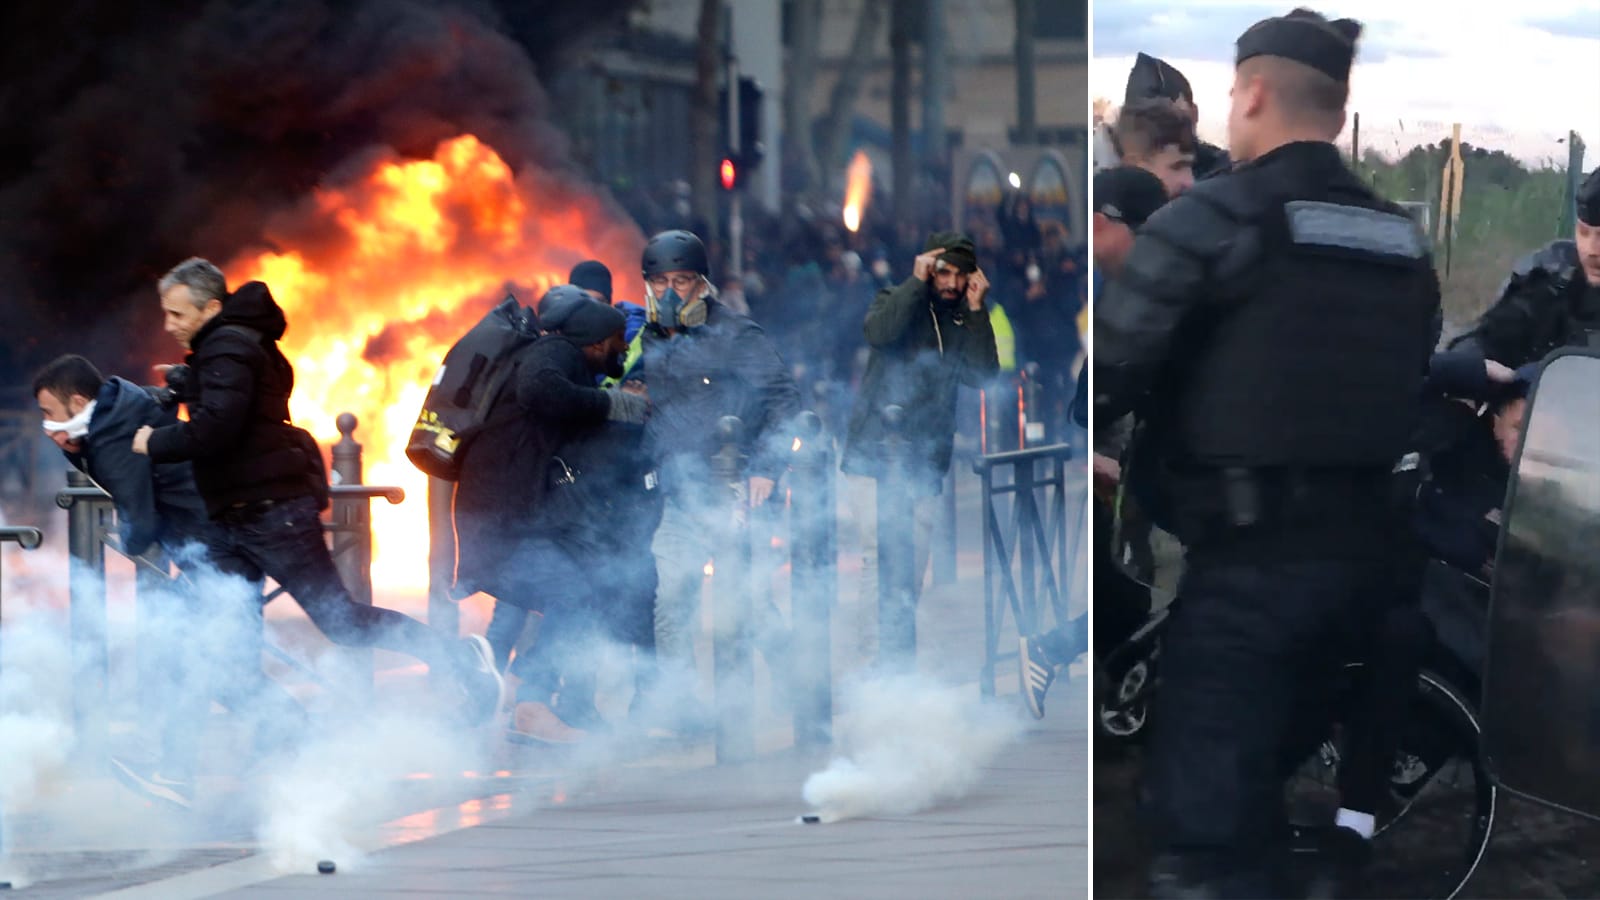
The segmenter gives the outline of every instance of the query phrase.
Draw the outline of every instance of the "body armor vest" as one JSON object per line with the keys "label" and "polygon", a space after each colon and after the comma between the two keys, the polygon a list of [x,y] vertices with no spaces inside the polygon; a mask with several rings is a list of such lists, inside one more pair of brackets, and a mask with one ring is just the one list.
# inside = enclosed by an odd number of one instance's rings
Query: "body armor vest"
{"label": "body armor vest", "polygon": [[1311,200],[1292,200],[1268,205],[1260,222],[1262,250],[1259,262],[1238,285],[1221,287],[1238,295],[1221,298],[1177,378],[1172,440],[1177,459],[1203,467],[1389,467],[1403,450],[1415,422],[1436,313],[1431,265],[1421,234],[1407,217],[1375,209]]}

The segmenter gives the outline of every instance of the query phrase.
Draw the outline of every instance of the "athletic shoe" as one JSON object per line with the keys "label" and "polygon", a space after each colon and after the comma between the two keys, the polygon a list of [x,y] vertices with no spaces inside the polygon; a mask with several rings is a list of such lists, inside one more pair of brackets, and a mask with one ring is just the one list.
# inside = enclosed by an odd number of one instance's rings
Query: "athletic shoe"
{"label": "athletic shoe", "polygon": [[1030,713],[1037,719],[1044,718],[1044,699],[1056,676],[1056,664],[1046,653],[1041,643],[1035,638],[1024,636],[1019,640],[1019,675],[1020,689]]}
{"label": "athletic shoe", "polygon": [[530,702],[516,703],[507,735],[508,739],[516,743],[527,743],[562,745],[575,744],[589,737],[589,733],[568,725],[546,703]]}
{"label": "athletic shoe", "polygon": [[505,687],[504,677],[497,668],[493,651],[487,639],[481,635],[470,635],[462,639],[465,651],[466,661],[459,675],[462,689],[466,697],[466,713],[470,722],[479,723],[492,719],[502,704]]}
{"label": "athletic shoe", "polygon": [[109,761],[111,773],[126,787],[145,796],[181,810],[188,811],[193,808],[193,785],[191,780],[167,778],[151,767],[147,767],[113,756]]}

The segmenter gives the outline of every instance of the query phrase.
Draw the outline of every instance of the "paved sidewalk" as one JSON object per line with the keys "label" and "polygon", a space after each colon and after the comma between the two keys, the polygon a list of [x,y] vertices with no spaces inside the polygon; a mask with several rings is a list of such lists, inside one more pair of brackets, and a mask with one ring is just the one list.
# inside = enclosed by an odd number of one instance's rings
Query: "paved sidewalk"
{"label": "paved sidewalk", "polygon": [[903,898],[1058,898],[1087,896],[1086,702],[1080,680],[1060,684],[1056,710],[986,771],[969,796],[915,815],[845,821],[827,825],[799,825],[801,783],[827,760],[789,752],[751,765],[684,771],[633,769],[615,782],[572,792],[558,803],[554,787],[490,797],[486,805],[505,807],[500,819],[379,852],[335,875],[295,875],[262,882],[259,860],[224,865],[112,897],[449,897],[482,895],[603,898]]}
{"label": "paved sidewalk", "polygon": [[[556,757],[529,757],[497,774],[396,782],[354,842],[367,856],[343,860],[336,875],[315,875],[314,860],[305,862],[304,873],[285,876],[261,850],[249,811],[210,817],[206,832],[152,827],[166,820],[107,779],[76,779],[64,794],[38,801],[52,816],[20,815],[7,822],[11,859],[0,859],[0,880],[9,866],[31,872],[34,884],[12,891],[13,896],[143,898],[325,896],[455,897],[482,894],[553,897],[844,897],[1056,898],[1087,896],[1088,704],[1086,679],[1063,675],[1050,696],[1050,717],[1029,729],[980,773],[966,795],[915,814],[803,826],[801,790],[807,776],[828,766],[828,756],[793,751],[787,731],[768,708],[759,722],[758,761],[740,766],[715,766],[710,746],[664,753],[578,774]],[[925,673],[964,686],[976,700],[983,630],[981,541],[976,480],[966,476],[959,495],[959,581],[928,588],[919,609],[919,660]],[[857,668],[851,632],[858,556],[851,551],[850,523],[841,520],[840,606],[833,617],[836,676]],[[1018,709],[1013,663],[999,669],[1000,704]],[[67,820],[77,828],[72,843],[54,839],[50,822]],[[86,818],[102,822],[89,836],[79,832]],[[210,792],[228,809],[225,784]],[[764,671],[758,673],[758,695],[767,696]]]}

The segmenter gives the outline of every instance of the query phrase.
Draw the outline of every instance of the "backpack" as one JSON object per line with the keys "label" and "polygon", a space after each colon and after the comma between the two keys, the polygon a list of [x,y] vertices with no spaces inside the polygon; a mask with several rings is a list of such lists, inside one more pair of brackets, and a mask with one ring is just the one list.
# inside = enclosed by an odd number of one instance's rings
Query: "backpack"
{"label": "backpack", "polygon": [[462,458],[473,437],[494,423],[487,418],[499,395],[514,373],[515,366],[510,363],[514,353],[540,337],[536,314],[509,295],[451,347],[432,382],[407,445],[406,454],[413,464],[430,476],[451,481],[459,480]]}

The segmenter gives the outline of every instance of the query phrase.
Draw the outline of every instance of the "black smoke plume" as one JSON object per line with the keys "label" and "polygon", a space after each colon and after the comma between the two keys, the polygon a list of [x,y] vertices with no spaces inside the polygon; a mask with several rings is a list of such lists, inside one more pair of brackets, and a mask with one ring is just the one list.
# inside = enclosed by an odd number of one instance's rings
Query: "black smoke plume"
{"label": "black smoke plume", "polygon": [[378,145],[407,156],[428,157],[439,140],[470,131],[491,146],[513,167],[567,168],[567,141],[549,121],[549,104],[539,82],[586,37],[619,24],[634,0],[356,0],[229,0],[129,3],[116,0],[13,0],[0,8],[0,122],[6,132],[0,142],[0,380],[16,385],[30,368],[63,351],[87,352],[115,371],[176,353],[160,330],[154,279],[189,254],[221,261],[259,241],[260,226],[274,211],[294,203],[343,162]]}

